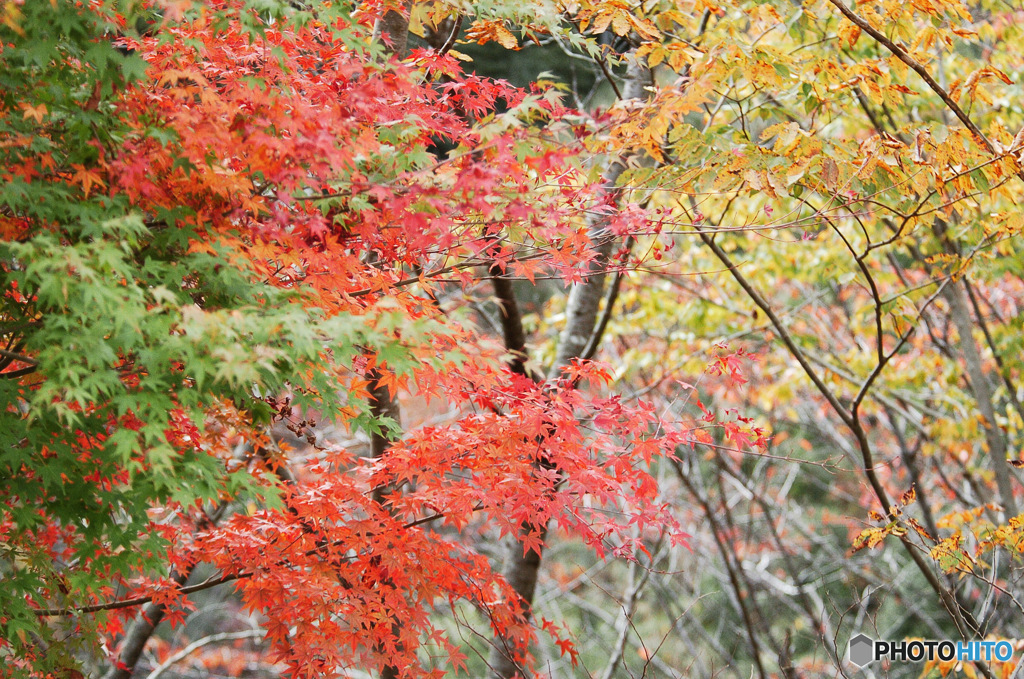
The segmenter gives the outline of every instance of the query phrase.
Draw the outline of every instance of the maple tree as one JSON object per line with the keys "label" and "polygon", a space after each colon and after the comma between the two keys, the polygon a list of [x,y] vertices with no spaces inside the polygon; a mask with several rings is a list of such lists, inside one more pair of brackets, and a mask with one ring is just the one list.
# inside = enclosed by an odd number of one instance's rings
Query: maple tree
{"label": "maple tree", "polygon": [[[387,42],[367,43],[369,25],[382,12],[235,3],[140,5],[5,3],[4,195],[4,471],[4,653],[14,674],[79,673],[96,642],[109,644],[111,677],[130,676],[158,624],[181,622],[195,592],[234,582],[247,608],[265,615],[266,639],[294,675],[336,674],[355,664],[405,676],[432,673],[420,653],[425,644],[446,655],[446,666],[464,666],[463,652],[439,632],[429,615],[438,601],[467,601],[485,613],[511,661],[528,664],[529,618],[519,597],[459,535],[480,526],[520,537],[525,551],[538,552],[549,522],[603,551],[630,555],[641,543],[623,532],[627,526],[673,526],[671,514],[654,498],[654,480],[636,461],[670,453],[687,435],[667,429],[648,407],[574,388],[582,381],[606,379],[601,369],[566,359],[544,384],[506,367],[501,345],[478,342],[458,312],[440,301],[450,280],[468,286],[484,276],[580,275],[579,263],[593,256],[575,221],[600,192],[578,168],[573,143],[537,143],[570,134],[576,123],[555,97],[459,73],[454,59],[440,50],[419,50],[405,63],[387,59]],[[395,412],[385,402],[407,392],[458,405],[442,426],[420,426],[398,439]],[[324,424],[371,435],[376,455],[368,457],[321,434]],[[441,162],[428,151],[437,135],[454,143],[457,152]],[[294,460],[282,431],[312,446],[312,456]],[[200,566],[217,570],[200,582],[189,581]]]}
{"label": "maple tree", "polygon": [[[843,671],[846,637],[871,628],[876,636],[1019,637],[1019,453],[1021,443],[1019,199],[1022,149],[1018,12],[995,2],[652,2],[382,3],[2,1],[0,209],[2,460],[1,655],[10,674],[128,677],[147,661],[159,674],[190,657],[237,675],[248,660],[296,675],[588,674],[641,673],[795,677]],[[554,51],[589,75],[519,88],[476,73],[479,45],[527,60]],[[157,635],[162,620],[178,627],[205,596],[227,589],[254,626],[172,644]],[[1010,676],[1012,663],[926,665],[925,673]],[[893,675],[918,676],[920,666],[892,666]]]}

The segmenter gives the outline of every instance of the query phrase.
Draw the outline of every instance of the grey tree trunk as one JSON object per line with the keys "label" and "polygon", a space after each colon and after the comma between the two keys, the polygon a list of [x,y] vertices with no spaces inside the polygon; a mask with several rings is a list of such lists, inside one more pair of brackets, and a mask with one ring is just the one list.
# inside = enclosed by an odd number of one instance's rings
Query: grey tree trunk
{"label": "grey tree trunk", "polygon": [[[146,645],[157,627],[162,621],[166,613],[166,607],[155,603],[149,603],[142,611],[126,632],[118,657],[118,661],[105,673],[103,679],[130,679]],[[178,587],[184,585],[191,573],[191,569],[181,574],[172,574],[171,578]]]}
{"label": "grey tree trunk", "polygon": [[981,356],[973,335],[974,325],[970,316],[966,288],[967,280],[960,280],[946,287],[945,297],[950,306],[951,316],[958,332],[960,351],[965,363],[970,387],[983,420],[982,425],[995,478],[1005,516],[1012,517],[1018,514],[1017,506],[1013,493],[1013,473],[1007,461],[1007,448],[1006,441],[997,424],[994,403],[994,392],[992,384],[984,371]]}
{"label": "grey tree trunk", "polygon": [[[567,302],[566,324],[560,336],[555,360],[548,373],[549,379],[557,377],[572,360],[581,357],[592,338],[596,325],[608,270],[608,262],[614,243],[607,217],[602,215],[591,218],[588,224],[588,235],[597,256],[590,263],[582,282],[572,285]],[[532,616],[531,608],[536,588],[542,556],[541,552],[530,550],[524,553],[522,545],[517,541],[510,546],[503,571],[504,577],[523,602],[527,620]],[[510,679],[517,676],[526,677],[526,671],[517,661],[514,647],[510,640],[498,638],[492,646],[487,662],[495,679]],[[645,97],[647,86],[651,84],[651,73],[644,63],[634,63],[628,68],[622,93],[625,100]],[[617,183],[626,167],[627,157],[619,157],[609,163],[602,176],[604,191],[616,198],[618,193]],[[539,531],[543,540],[546,536],[548,527],[544,526]],[[524,526],[521,532],[528,532],[538,527]]]}
{"label": "grey tree trunk", "polygon": [[409,2],[404,2],[401,13],[391,10],[375,23],[372,41],[376,42],[386,36],[390,47],[389,51],[402,60],[408,54],[408,31],[409,25],[407,17],[409,9]]}

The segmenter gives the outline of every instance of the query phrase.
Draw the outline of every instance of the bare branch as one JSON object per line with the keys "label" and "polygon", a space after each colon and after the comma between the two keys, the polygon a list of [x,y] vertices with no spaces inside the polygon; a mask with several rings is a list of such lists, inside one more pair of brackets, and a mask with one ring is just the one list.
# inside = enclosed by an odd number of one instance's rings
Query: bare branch
{"label": "bare branch", "polygon": [[265,636],[265,631],[258,629],[252,629],[239,632],[227,632],[210,635],[196,640],[170,656],[163,662],[147,675],[146,679],[157,679],[172,666],[203,647],[225,641],[248,639],[258,639]]}

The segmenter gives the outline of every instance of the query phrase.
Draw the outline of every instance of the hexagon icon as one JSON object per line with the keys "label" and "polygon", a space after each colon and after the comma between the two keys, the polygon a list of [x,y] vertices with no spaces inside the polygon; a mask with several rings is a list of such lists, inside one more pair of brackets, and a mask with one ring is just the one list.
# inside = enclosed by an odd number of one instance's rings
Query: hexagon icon
{"label": "hexagon icon", "polygon": [[859,667],[863,667],[874,660],[874,643],[872,639],[863,634],[858,634],[849,640],[849,658],[851,662]]}

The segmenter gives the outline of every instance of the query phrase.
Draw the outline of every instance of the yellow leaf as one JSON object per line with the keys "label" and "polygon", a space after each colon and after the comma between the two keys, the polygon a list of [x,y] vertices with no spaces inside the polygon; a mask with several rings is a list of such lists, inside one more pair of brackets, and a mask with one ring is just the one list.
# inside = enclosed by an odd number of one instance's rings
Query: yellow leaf
{"label": "yellow leaf", "polygon": [[822,179],[827,189],[833,193],[838,189],[838,179],[839,177],[838,166],[832,158],[824,158],[822,165]]}
{"label": "yellow leaf", "polygon": [[613,30],[616,35],[627,35],[630,31],[630,23],[628,15],[621,13],[617,13],[613,16],[612,25]]}
{"label": "yellow leaf", "polygon": [[638,18],[630,14],[628,18],[633,27],[642,39],[650,41],[656,40],[660,37],[660,33],[654,24],[647,20]]}
{"label": "yellow leaf", "polygon": [[640,46],[636,52],[637,59],[647,58],[647,65],[652,68],[665,61],[667,54],[665,47],[660,44],[651,42],[647,42]]}
{"label": "yellow leaf", "polygon": [[470,40],[475,40],[480,44],[484,44],[490,41],[495,41],[507,49],[519,50],[518,39],[499,21],[482,21],[473,25],[466,33],[466,38]]}
{"label": "yellow leaf", "polygon": [[683,46],[677,46],[671,50],[669,58],[669,63],[673,70],[678,72],[684,67],[692,63],[702,55],[695,50],[691,50]]}
{"label": "yellow leaf", "polygon": [[500,24],[495,24],[495,38],[498,43],[507,49],[511,49],[515,50],[519,49],[518,39],[506,28]]}
{"label": "yellow leaf", "polygon": [[901,497],[901,504],[905,506],[909,505],[916,501],[916,488],[911,488],[911,489],[903,493]]}
{"label": "yellow leaf", "polygon": [[597,15],[591,28],[592,33],[597,34],[605,32],[611,23],[614,15],[608,11]]}
{"label": "yellow leaf", "polygon": [[2,8],[2,23],[8,27],[20,36],[25,36],[25,31],[20,27],[20,22],[23,17],[22,13],[17,3],[11,2],[0,3],[0,8]]}
{"label": "yellow leaf", "polygon": [[40,104],[36,106],[32,106],[25,102],[24,102],[19,105],[23,112],[23,119],[33,118],[38,123],[42,123],[43,119],[48,112],[45,104]]}
{"label": "yellow leaf", "polygon": [[883,95],[880,87],[874,79],[868,78],[861,80],[865,90],[865,93],[870,101],[875,104],[880,105],[883,103]]}
{"label": "yellow leaf", "polygon": [[1009,215],[1002,230],[1009,235],[1015,235],[1021,233],[1024,228],[1024,214],[1018,212],[1014,212]]}
{"label": "yellow leaf", "polygon": [[850,21],[843,19],[840,24],[837,33],[841,44],[845,44],[851,48],[855,45],[861,34],[861,28]]}

